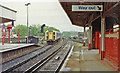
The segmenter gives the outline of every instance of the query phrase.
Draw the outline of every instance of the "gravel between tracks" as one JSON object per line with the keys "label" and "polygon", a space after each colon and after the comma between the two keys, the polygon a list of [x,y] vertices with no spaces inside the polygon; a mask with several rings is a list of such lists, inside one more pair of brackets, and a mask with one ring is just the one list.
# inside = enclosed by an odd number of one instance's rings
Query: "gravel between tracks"
{"label": "gravel between tracks", "polygon": [[22,62],[30,58],[35,56],[36,55],[41,53],[42,52],[43,52],[49,48],[53,46],[50,45],[43,48],[40,48],[37,50],[31,53],[26,55],[19,58],[17,58],[9,62],[2,65],[2,70],[4,71],[10,68],[11,67],[12,67],[20,63],[21,62]]}
{"label": "gravel between tracks", "polygon": [[[62,65],[62,61],[63,63],[66,58],[71,48],[71,42],[68,42],[66,46],[62,49],[61,50],[58,54],[55,55],[57,56],[55,56],[41,68],[36,71],[39,72],[44,72],[42,71],[46,72],[51,71],[52,72],[53,71],[54,72],[58,70],[56,69],[60,69],[58,68]],[[57,57],[59,57],[59,59],[54,59]]]}

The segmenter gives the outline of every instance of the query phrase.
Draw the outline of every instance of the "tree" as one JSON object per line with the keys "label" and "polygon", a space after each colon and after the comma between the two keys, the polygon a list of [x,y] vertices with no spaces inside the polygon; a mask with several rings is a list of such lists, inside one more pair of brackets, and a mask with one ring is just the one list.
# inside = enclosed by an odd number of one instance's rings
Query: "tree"
{"label": "tree", "polygon": [[24,25],[18,25],[13,29],[16,35],[17,34],[18,36],[18,29],[20,29],[20,36],[24,37],[27,36],[27,27]]}
{"label": "tree", "polygon": [[32,35],[37,36],[38,30],[39,29],[35,26],[31,26],[29,27],[30,29],[30,35]]}
{"label": "tree", "polygon": [[70,37],[71,36],[71,32],[64,31],[63,33],[62,33],[64,37],[67,36],[65,37]]}
{"label": "tree", "polygon": [[61,32],[59,30],[53,27],[49,27],[48,30],[56,30],[54,31]]}
{"label": "tree", "polygon": [[[45,36],[41,34],[41,26],[31,26],[30,25],[29,30],[30,35],[35,36]],[[24,25],[17,25],[13,30],[16,32],[14,33],[18,35],[18,30],[20,27],[20,36],[24,37],[27,36],[27,27]],[[61,32],[59,30],[53,27],[51,27],[45,26],[44,28],[44,32],[48,30],[54,30],[58,32]]]}

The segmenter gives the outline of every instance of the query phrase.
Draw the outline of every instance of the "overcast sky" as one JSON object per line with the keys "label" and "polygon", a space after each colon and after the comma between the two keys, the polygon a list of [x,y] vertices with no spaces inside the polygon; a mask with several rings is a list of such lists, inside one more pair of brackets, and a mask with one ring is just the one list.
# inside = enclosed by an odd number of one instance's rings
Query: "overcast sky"
{"label": "overcast sky", "polygon": [[58,1],[59,0],[18,0],[20,1],[16,0],[0,0],[2,2],[0,2],[1,4],[17,11],[16,16],[16,21],[15,25],[22,24],[26,25],[26,8],[24,4],[28,2],[32,3],[31,4],[29,7],[29,24],[39,24],[41,25],[45,23],[48,26],[54,27],[59,29],[61,31],[76,31],[83,32],[83,28],[81,27],[75,26],[71,24],[71,22],[61,6]]}

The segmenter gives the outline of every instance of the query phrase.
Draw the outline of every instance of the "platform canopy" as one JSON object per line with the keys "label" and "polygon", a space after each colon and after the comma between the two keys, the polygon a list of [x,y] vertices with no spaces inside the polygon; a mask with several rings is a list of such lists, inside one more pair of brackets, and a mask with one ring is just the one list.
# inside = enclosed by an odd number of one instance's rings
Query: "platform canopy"
{"label": "platform canopy", "polygon": [[11,9],[2,5],[0,5],[0,24],[3,23],[14,21],[16,20],[16,13],[17,11]]}
{"label": "platform canopy", "polygon": [[[67,14],[71,21],[73,25],[81,26],[84,27],[85,26],[86,27],[91,23],[100,17],[101,17],[101,12],[103,12],[104,16],[107,17],[111,16],[115,18],[119,21],[118,17],[120,14],[120,4],[119,0],[111,0],[113,2],[109,2],[110,0],[103,0],[105,1],[109,1],[107,2],[101,2],[101,0],[59,0],[60,3],[63,8]],[[103,11],[78,11],[80,10],[76,11],[72,11],[72,6],[74,5],[84,5],[82,6],[87,5],[102,5],[103,7]]]}

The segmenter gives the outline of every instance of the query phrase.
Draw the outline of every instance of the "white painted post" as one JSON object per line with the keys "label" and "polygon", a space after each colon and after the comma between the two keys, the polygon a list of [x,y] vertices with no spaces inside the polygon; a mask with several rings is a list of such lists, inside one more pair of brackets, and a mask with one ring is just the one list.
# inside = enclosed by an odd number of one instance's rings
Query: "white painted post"
{"label": "white painted post", "polygon": [[[85,38],[85,30],[86,27],[84,25],[84,38]],[[86,45],[85,40],[85,39],[84,40],[84,42],[83,46],[85,46]]]}
{"label": "white painted post", "polygon": [[[105,51],[104,49],[105,49],[105,18],[103,17],[103,15],[101,16],[101,60],[103,60],[104,59],[104,51]],[[101,13],[102,14],[102,13]]]}
{"label": "white painted post", "polygon": [[88,50],[91,50],[92,48],[92,37],[91,39],[92,35],[92,27],[93,26],[89,25],[89,39],[88,37],[89,42],[88,46]]}

